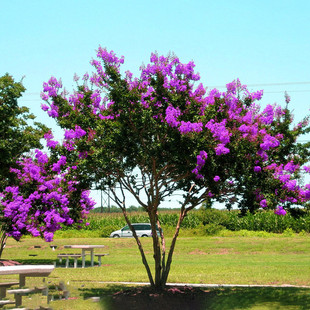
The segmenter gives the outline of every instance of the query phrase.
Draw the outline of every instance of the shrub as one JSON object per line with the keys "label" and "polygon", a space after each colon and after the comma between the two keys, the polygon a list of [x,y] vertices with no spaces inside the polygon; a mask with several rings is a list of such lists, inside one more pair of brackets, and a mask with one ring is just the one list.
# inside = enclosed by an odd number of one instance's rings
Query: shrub
{"label": "shrub", "polygon": [[212,224],[208,224],[203,227],[204,229],[204,235],[206,235],[211,236],[216,235],[221,231],[224,229],[225,229],[222,225],[214,224],[210,223]]}
{"label": "shrub", "polygon": [[237,213],[233,211],[231,212],[225,210],[209,209],[203,210],[199,209],[201,210],[198,210],[196,215],[200,221],[203,225],[212,224],[227,226],[229,221],[229,213]]}
{"label": "shrub", "polygon": [[109,237],[112,232],[117,230],[121,228],[121,227],[113,225],[107,225],[103,227],[102,228],[100,231],[100,236],[103,237]]}

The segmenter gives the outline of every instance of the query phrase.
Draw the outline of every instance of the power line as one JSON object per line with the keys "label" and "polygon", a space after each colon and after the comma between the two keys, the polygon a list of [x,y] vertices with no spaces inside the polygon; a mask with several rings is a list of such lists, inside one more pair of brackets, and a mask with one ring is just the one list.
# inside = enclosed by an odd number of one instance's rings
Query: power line
{"label": "power line", "polygon": [[[296,85],[310,85],[310,82],[304,81],[306,82],[292,82],[274,83],[268,83],[250,84],[246,84],[247,87],[255,87],[268,86],[266,87],[273,86],[279,86]],[[209,86],[209,88],[226,88],[226,85],[222,85],[220,86]]]}
{"label": "power line", "polygon": [[301,93],[306,92],[310,92],[310,90],[284,90],[286,91],[282,90],[284,91],[264,91],[264,95],[266,93],[283,93],[285,92],[290,93],[299,92]]}
{"label": "power line", "polygon": [[247,86],[253,87],[264,86],[276,86],[293,85],[301,85],[310,84],[310,82],[288,82],[284,83],[275,83],[259,84],[248,84]]}

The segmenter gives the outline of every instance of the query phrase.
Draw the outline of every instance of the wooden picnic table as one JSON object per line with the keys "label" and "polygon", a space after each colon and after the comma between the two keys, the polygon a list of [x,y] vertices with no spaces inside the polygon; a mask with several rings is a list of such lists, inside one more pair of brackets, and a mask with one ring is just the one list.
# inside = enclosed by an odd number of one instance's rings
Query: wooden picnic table
{"label": "wooden picnic table", "polygon": [[90,252],[91,260],[91,266],[94,266],[94,250],[99,248],[103,248],[106,246],[102,245],[65,245],[64,248],[79,249],[81,249],[82,253],[82,268],[86,267],[85,266],[85,259],[86,251],[88,251]]}

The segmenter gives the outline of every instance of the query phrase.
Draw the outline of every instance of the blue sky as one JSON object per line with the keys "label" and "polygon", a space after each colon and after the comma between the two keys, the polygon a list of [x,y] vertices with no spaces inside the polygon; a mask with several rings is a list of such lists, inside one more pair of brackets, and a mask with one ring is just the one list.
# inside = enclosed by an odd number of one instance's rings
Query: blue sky
{"label": "blue sky", "polygon": [[65,86],[69,91],[74,87],[73,76],[75,72],[80,75],[91,71],[90,60],[95,57],[95,51],[100,45],[125,57],[124,69],[137,74],[141,63],[148,63],[150,54],[155,51],[166,56],[169,51],[174,52],[183,63],[193,60],[205,86],[220,87],[238,78],[252,90],[264,89],[265,93],[262,105],[276,102],[280,104],[284,104],[284,91],[288,91],[292,99],[290,106],[294,111],[296,122],[309,113],[310,103],[310,23],[309,18],[310,0],[262,0],[258,1],[198,0],[133,1],[75,0],[28,0],[11,0],[1,2],[0,19],[2,24],[0,32],[0,74],[10,73],[18,81],[24,76],[24,84],[27,90],[19,104],[28,106],[41,122],[51,122],[40,108],[41,103],[40,94],[43,82],[48,80],[52,75],[63,80]]}

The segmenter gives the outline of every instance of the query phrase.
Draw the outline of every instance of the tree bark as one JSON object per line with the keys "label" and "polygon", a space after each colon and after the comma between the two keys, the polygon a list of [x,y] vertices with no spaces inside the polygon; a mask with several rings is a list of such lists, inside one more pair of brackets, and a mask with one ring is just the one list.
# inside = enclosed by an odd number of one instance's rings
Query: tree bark
{"label": "tree bark", "polygon": [[172,257],[174,252],[175,247],[177,238],[178,237],[181,225],[185,216],[185,212],[184,208],[182,208],[180,214],[178,222],[176,228],[169,251],[165,268],[163,269],[161,282],[163,288],[166,284],[170,270],[171,265],[172,261]]}
{"label": "tree bark", "polygon": [[126,221],[128,225],[132,232],[138,246],[142,259],[142,261],[146,269],[147,274],[151,285],[153,287],[155,286],[153,278],[152,273],[149,266],[144,252],[143,247],[128,217],[125,209],[122,208],[123,214]]}
{"label": "tree bark", "polygon": [[[112,187],[111,191],[114,197],[114,200],[121,209],[127,224],[132,232],[138,246],[142,259],[142,263],[144,264],[151,286],[154,287],[154,282],[153,277],[144,252],[143,247],[127,215],[125,204],[125,196],[123,191],[122,186],[120,187],[123,197],[123,201],[120,201],[114,189]],[[121,181],[119,185],[122,185]]]}
{"label": "tree bark", "polygon": [[162,260],[161,259],[161,249],[158,236],[157,234],[156,225],[158,220],[157,217],[156,211],[152,210],[149,213],[150,222],[151,222],[152,233],[153,249],[155,265],[155,288],[158,289],[161,287]]}
{"label": "tree bark", "polygon": [[0,257],[1,259],[2,255],[6,242],[6,241],[8,237],[6,234],[6,232],[1,230],[0,233],[2,234],[0,238]]}

